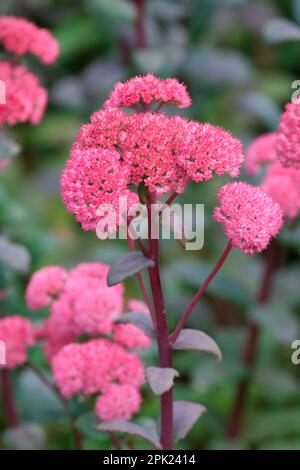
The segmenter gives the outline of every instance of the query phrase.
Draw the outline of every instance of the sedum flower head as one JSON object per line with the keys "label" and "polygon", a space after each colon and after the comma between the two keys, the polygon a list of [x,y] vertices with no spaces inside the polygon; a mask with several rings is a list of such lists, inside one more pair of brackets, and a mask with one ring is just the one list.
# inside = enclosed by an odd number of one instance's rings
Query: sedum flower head
{"label": "sedum flower head", "polygon": [[105,393],[98,397],[95,408],[96,416],[102,421],[125,420],[130,420],[133,414],[139,411],[141,403],[141,396],[139,392],[135,387],[128,385],[111,384],[107,389]]}
{"label": "sedum flower head", "polygon": [[47,91],[41,86],[38,78],[23,66],[13,65],[6,61],[0,61],[0,80],[5,83],[5,90],[6,104],[0,104],[0,127],[5,123],[10,125],[14,125],[18,123],[27,122],[34,124],[40,123],[47,105],[48,97]]}
{"label": "sedum flower head", "polygon": [[43,63],[48,64],[55,62],[59,54],[59,45],[57,41],[47,29],[40,28],[33,23],[24,18],[20,18],[13,16],[0,16],[0,40],[3,44],[6,50],[14,53],[20,56],[30,53],[38,57]]}
{"label": "sedum flower head", "polygon": [[300,169],[292,168],[293,167],[287,168],[283,166],[278,161],[269,166],[260,187],[276,201],[280,206],[285,216],[290,219],[296,218],[300,213]]}
{"label": "sedum flower head", "polygon": [[139,410],[141,399],[139,389],[144,380],[144,370],[143,365],[137,355],[129,352],[124,348],[110,340],[102,339],[96,339],[83,343],[66,345],[54,356],[51,364],[55,381],[61,394],[65,397],[69,398],[76,394],[92,395],[96,393],[101,393],[97,400],[95,412],[100,419],[109,420],[126,415],[130,419],[133,413]]}
{"label": "sedum flower head", "polygon": [[[35,338],[46,341],[44,347],[47,358],[51,361],[54,355],[67,344],[75,342],[81,335],[85,334],[92,338],[101,335],[112,335],[116,342],[130,349],[143,348],[149,347],[151,343],[150,339],[145,335],[143,331],[133,325],[120,325],[116,323],[124,311],[124,291],[122,283],[108,288],[106,279],[109,268],[107,264],[95,263],[82,263],[69,271],[57,266],[49,266],[34,273],[28,285],[26,292],[26,301],[29,308],[36,309],[48,306],[51,313],[42,326],[37,329]],[[149,313],[143,302],[132,300],[138,303],[139,311]]]}
{"label": "sedum flower head", "polygon": [[278,158],[283,166],[288,167],[292,167],[300,169],[300,141],[299,137],[300,129],[300,105],[297,103],[288,103],[285,108],[284,112],[281,116],[277,133],[276,150]]}
{"label": "sedum flower head", "polygon": [[283,219],[282,212],[279,205],[275,202],[261,189],[242,182],[230,183],[222,187],[219,193],[218,198],[221,205],[214,210],[214,219],[224,225],[226,236],[231,241],[232,245],[247,254],[252,254],[263,251],[268,245],[271,239],[277,235],[282,225]]}
{"label": "sedum flower head", "polygon": [[[127,192],[133,188],[136,190],[141,184],[150,192],[157,196],[162,196],[171,192],[183,193],[189,181],[200,181],[209,179],[215,174],[219,175],[227,173],[234,177],[238,175],[243,158],[241,143],[230,134],[219,127],[187,120],[179,116],[170,116],[157,112],[150,112],[148,105],[160,97],[160,102],[172,102],[183,88],[175,79],[159,80],[152,76],[138,77],[124,84],[119,83],[106,104],[107,109],[98,111],[93,114],[89,124],[82,126],[78,134],[61,181],[62,196],[67,208],[81,224],[84,230],[94,230],[101,218],[98,214],[97,205],[111,204],[114,210],[120,197],[131,197],[132,193]],[[132,91],[131,97],[128,102],[147,104],[143,112],[128,114],[115,107],[119,101],[116,97],[128,89]],[[155,85],[159,83],[160,96]],[[137,202],[132,195],[132,202]],[[117,228],[113,225],[112,232]]]}
{"label": "sedum flower head", "polygon": [[136,107],[139,105],[147,109],[152,105],[157,103],[159,105],[167,104],[176,106],[180,108],[185,108],[191,106],[191,99],[187,91],[186,86],[174,78],[160,79],[151,74],[144,76],[137,76],[123,83],[122,82],[118,82],[110,93],[109,98],[105,103],[105,108]]}
{"label": "sedum flower head", "polygon": [[[8,368],[13,369],[23,364],[27,361],[27,348],[35,344],[34,331],[33,326],[29,320],[17,315],[12,315],[0,319],[0,340],[5,343],[6,353],[6,361],[7,363],[4,367]],[[0,368],[3,366],[0,363]]]}
{"label": "sedum flower head", "polygon": [[245,155],[245,165],[246,171],[250,174],[254,175],[258,174],[263,163],[269,163],[273,162],[276,158],[276,154],[275,145],[277,137],[277,134],[274,132],[261,135],[254,140],[249,146]]}
{"label": "sedum flower head", "polygon": [[40,309],[50,305],[53,300],[63,289],[67,276],[67,271],[63,268],[59,266],[48,266],[36,271],[31,278],[26,290],[25,296],[28,307],[33,310]]}

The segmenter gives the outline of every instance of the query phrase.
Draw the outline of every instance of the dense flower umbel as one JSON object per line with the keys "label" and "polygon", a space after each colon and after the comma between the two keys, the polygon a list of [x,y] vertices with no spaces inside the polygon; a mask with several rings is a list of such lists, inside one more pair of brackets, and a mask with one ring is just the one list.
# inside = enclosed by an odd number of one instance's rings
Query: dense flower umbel
{"label": "dense flower umbel", "polygon": [[136,388],[130,385],[124,385],[112,384],[107,388],[106,392],[99,397],[96,402],[95,413],[102,421],[125,420],[130,420],[133,414],[140,410],[141,398],[140,394]]}
{"label": "dense flower umbel", "polygon": [[248,173],[254,175],[258,174],[261,168],[261,165],[265,163],[269,163],[273,162],[276,158],[275,141],[276,143],[277,135],[274,131],[274,133],[270,133],[264,134],[256,138],[249,146],[245,155],[245,168]]}
{"label": "dense flower umbel", "polygon": [[144,76],[138,76],[131,79],[124,83],[120,82],[116,84],[108,99],[105,103],[105,107],[109,108],[130,107],[136,107],[138,104],[147,109],[153,104],[158,103],[159,105],[164,104],[170,104],[182,108],[189,107],[192,102],[185,85],[181,83],[179,83],[177,79],[171,78],[162,80],[151,74]]}
{"label": "dense flower umbel", "polygon": [[284,112],[281,116],[277,133],[276,150],[278,158],[283,166],[296,168],[300,169],[300,141],[299,137],[300,129],[300,104],[296,103],[288,103],[285,108]]}
{"label": "dense flower umbel", "polygon": [[6,367],[10,369],[13,369],[25,363],[27,359],[27,348],[35,343],[33,327],[29,320],[17,315],[12,315],[4,318],[0,319],[0,340],[4,341],[6,349],[6,365],[0,365],[0,368]]}
{"label": "dense flower umbel", "polygon": [[57,59],[59,52],[59,44],[49,31],[45,29],[37,27],[36,25],[26,19],[12,16],[0,16],[0,39],[6,49],[20,56],[30,53],[38,57],[43,63],[48,64],[52,63]]}
{"label": "dense flower umbel", "polygon": [[[79,344],[70,344],[61,349],[54,357],[52,361],[52,368],[55,380],[62,395],[68,398],[76,394],[91,395],[97,393],[103,393],[103,399],[97,402],[96,413],[101,419],[119,419],[126,414],[127,419],[130,419],[132,414],[138,410],[141,400],[139,389],[144,380],[144,368],[138,356],[127,351],[121,346],[110,340],[102,339],[97,339]],[[108,399],[114,397],[115,405]],[[124,384],[131,389],[123,389]],[[106,404],[108,405],[105,413]]]}
{"label": "dense flower umbel", "polygon": [[47,105],[48,97],[47,91],[40,85],[38,78],[23,66],[15,66],[6,61],[0,61],[0,80],[4,82],[6,89],[6,104],[0,105],[0,126],[6,123],[10,125],[14,125],[21,122],[30,122],[33,124],[38,124],[42,118]]}
{"label": "dense flower umbel", "polygon": [[[49,266],[38,271],[32,276],[26,291],[26,301],[29,308],[36,309],[50,306],[50,315],[41,329],[37,328],[37,338],[46,340],[45,351],[49,360],[65,345],[75,341],[80,335],[85,334],[92,336],[113,334],[117,342],[131,349],[150,347],[150,341],[141,330],[133,325],[116,325],[116,320],[122,315],[124,304],[122,283],[112,287],[107,287],[106,278],[109,266],[101,263],[83,263],[68,272],[57,266]],[[148,311],[143,302],[133,301],[138,303],[139,311],[143,312]]]}
{"label": "dense flower umbel", "polygon": [[59,266],[48,266],[36,271],[31,278],[26,290],[26,302],[29,308],[33,310],[44,308],[49,305],[53,300],[63,289],[67,276],[67,271],[63,268]]}
{"label": "dense flower umbel", "polygon": [[112,204],[119,216],[119,197],[127,195],[130,205],[138,200],[132,198],[129,191],[127,191],[128,172],[128,168],[121,165],[119,158],[119,154],[113,150],[90,148],[83,150],[78,149],[75,145],[72,152],[72,158],[67,162],[67,167],[62,176],[61,183],[63,190],[63,199],[70,212],[75,214],[77,221],[81,222],[84,230],[95,230],[98,221],[104,216],[96,212],[100,205]]}
{"label": "dense flower umbel", "polygon": [[266,174],[261,184],[261,188],[272,197],[272,199],[279,204],[285,216],[291,219],[297,217],[300,213],[300,169],[283,167],[279,162],[275,162],[267,168]]}
{"label": "dense flower umbel", "polygon": [[[241,143],[221,128],[206,124],[201,124],[176,116],[168,116],[164,114],[147,112],[128,114],[119,109],[105,109],[94,113],[89,124],[82,126],[71,152],[71,157],[62,176],[61,185],[63,199],[68,209],[82,225],[83,229],[94,231],[101,217],[97,212],[97,205],[115,204],[119,197],[127,195],[132,186],[138,187],[142,182],[150,192],[160,196],[173,192],[182,193],[190,180],[199,181],[210,179],[214,174],[228,173],[232,176],[237,176],[243,159]],[[124,83],[126,91],[130,83],[143,83],[143,99],[151,103],[155,94],[160,104],[164,103],[172,87],[174,96],[178,93],[178,86],[182,87],[176,80],[158,81],[162,87],[167,85],[168,94],[159,96],[152,86],[152,80],[148,76]],[[123,84],[116,88],[121,94]],[[140,99],[138,92],[135,99]],[[112,92],[112,101],[115,92]]]}
{"label": "dense flower umbel", "polygon": [[214,210],[214,219],[219,222],[223,223],[226,235],[231,242],[233,246],[248,254],[252,254],[263,251],[268,245],[272,237],[276,236],[282,225],[283,219],[282,212],[279,205],[275,202],[261,189],[242,182],[230,183],[221,188],[218,197],[221,205]]}
{"label": "dense flower umbel", "polygon": [[[101,420],[116,419],[129,419],[134,412],[138,411],[141,401],[139,389],[144,380],[144,367],[137,354],[128,350],[149,347],[151,342],[142,330],[133,325],[116,324],[123,311],[124,305],[123,285],[108,287],[106,281],[109,266],[101,263],[83,263],[68,271],[56,266],[44,268],[34,274],[28,286],[26,294],[27,304],[35,309],[50,305],[50,315],[44,324],[35,329],[35,340],[44,340],[46,354],[51,364],[55,380],[62,395],[68,398],[76,394],[92,395],[101,393],[96,406],[96,414]],[[134,299],[128,302],[127,308],[136,310],[142,315],[149,315],[149,311],[143,302]],[[83,334],[96,338],[80,343],[75,343]]]}

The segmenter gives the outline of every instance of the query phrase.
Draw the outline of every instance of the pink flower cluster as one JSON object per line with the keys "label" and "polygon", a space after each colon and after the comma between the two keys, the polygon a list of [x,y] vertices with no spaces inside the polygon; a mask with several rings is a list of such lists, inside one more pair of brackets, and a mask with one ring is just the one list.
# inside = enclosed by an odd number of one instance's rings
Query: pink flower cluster
{"label": "pink flower cluster", "polygon": [[[97,263],[82,263],[69,271],[57,266],[49,266],[38,271],[32,276],[26,291],[26,299],[28,307],[35,309],[50,306],[50,315],[43,325],[35,329],[36,340],[44,340],[46,354],[51,364],[55,380],[62,395],[68,398],[76,394],[92,395],[101,393],[97,400],[95,412],[101,420],[130,419],[131,415],[139,409],[141,401],[139,389],[144,380],[144,368],[137,354],[129,350],[150,347],[151,341],[141,329],[131,324],[120,324],[116,322],[122,314],[124,306],[123,289],[122,283],[112,287],[107,286],[106,281],[109,265]],[[143,315],[149,315],[149,310],[143,302],[133,299],[127,303],[127,309],[136,311]],[[95,338],[82,343],[76,343],[76,340],[85,333],[90,338]]]}
{"label": "pink flower cluster", "polygon": [[36,25],[24,18],[19,18],[12,16],[0,16],[0,39],[6,49],[20,56],[30,53],[38,57],[43,63],[48,64],[55,62],[59,54],[59,44],[48,30],[37,27]]}
{"label": "pink flower cluster", "polygon": [[[29,122],[36,124],[40,123],[47,105],[48,99],[47,91],[41,86],[38,77],[28,71],[26,67],[12,63],[9,56],[6,60],[0,60],[0,79],[5,85],[4,93],[5,99],[5,104],[0,104],[0,127],[5,123],[10,125],[14,125],[18,123]],[[7,52],[13,52],[19,56],[29,53],[36,55],[43,62],[47,64],[54,62],[59,54],[59,44],[47,30],[38,27],[29,21],[23,18],[17,18],[13,16],[0,16],[0,40]]]}
{"label": "pink flower cluster", "polygon": [[214,219],[224,225],[227,238],[231,241],[232,245],[247,254],[253,254],[266,249],[272,237],[276,236],[282,225],[283,219],[282,212],[279,205],[275,202],[261,189],[242,182],[230,183],[221,188],[218,197],[221,205],[214,210]]}
{"label": "pink flower cluster", "polygon": [[[94,112],[90,124],[82,126],[71,152],[71,157],[62,175],[61,186],[63,200],[69,212],[73,213],[85,230],[95,230],[101,217],[97,212],[99,206],[111,204],[115,207],[120,196],[129,197],[128,190],[133,186],[138,187],[142,182],[150,192],[160,196],[172,192],[182,193],[188,183],[192,180],[197,182],[210,179],[214,173],[218,175],[228,173],[232,176],[237,176],[243,159],[241,143],[229,133],[218,127],[187,120],[178,116],[170,116],[160,113],[143,112],[129,115],[118,109],[107,109]],[[150,97],[152,92],[151,80],[139,78],[138,83],[142,82]],[[175,86],[173,93],[177,93],[176,80],[166,82]]]}
{"label": "pink flower cluster", "polygon": [[97,416],[103,420],[130,419],[133,413],[139,410],[141,399],[139,389],[144,380],[144,368],[139,358],[136,354],[128,352],[124,347],[110,340],[104,339],[95,339],[79,344],[69,343],[55,355],[52,361],[52,367],[54,378],[62,395],[69,398],[76,394],[91,395],[101,393],[97,400],[95,411]]}
{"label": "pink flower cluster", "polygon": [[130,420],[133,414],[139,411],[141,403],[141,396],[138,390],[131,385],[120,385],[114,383],[107,387],[106,392],[99,396],[96,402],[95,413],[102,421],[125,420]]}
{"label": "pink flower cluster", "polygon": [[138,76],[131,79],[124,83],[120,82],[116,84],[114,88],[109,95],[109,99],[104,104],[106,108],[132,107],[136,107],[140,104],[143,109],[148,109],[152,104],[156,103],[160,106],[166,104],[173,105],[181,108],[185,108],[190,106],[192,102],[185,85],[181,83],[179,83],[177,79],[171,78],[162,80],[151,74],[144,76]]}
{"label": "pink flower cluster", "polygon": [[256,138],[249,146],[245,155],[245,168],[248,173],[254,175],[258,174],[261,168],[261,165],[265,163],[267,164],[273,162],[276,158],[275,143],[278,135],[274,132],[270,133],[264,134]]}
{"label": "pink flower cluster", "polygon": [[300,213],[300,169],[283,167],[279,162],[275,162],[267,168],[266,174],[260,186],[263,190],[271,196],[273,200],[279,204],[285,216],[291,219],[296,218]]}
{"label": "pink flower cluster", "polygon": [[[107,287],[106,278],[109,266],[104,264],[96,263],[83,263],[68,272],[59,266],[48,266],[34,273],[27,287],[25,296],[28,307],[34,310],[50,306],[50,315],[43,326],[38,328],[37,333],[38,337],[46,340],[45,347],[46,354],[50,360],[64,345],[75,341],[80,335],[85,334],[94,337],[100,335],[112,335],[115,341],[131,349],[150,347],[150,340],[143,331],[133,325],[115,323],[122,314],[124,306],[123,291],[123,285],[119,284],[112,287]],[[127,306],[137,306],[141,314],[149,313],[146,306],[142,302],[134,301]]]}
{"label": "pink flower cluster", "polygon": [[296,217],[300,214],[300,168],[287,167],[282,165],[276,155],[276,145],[278,145],[278,133],[268,133],[257,138],[252,142],[247,151],[245,161],[245,167],[248,173],[255,175],[259,172],[261,163],[268,164],[262,181],[260,187],[279,204],[283,212],[286,217],[292,219]]}
{"label": "pink flower cluster", "polygon": [[129,384],[138,388],[144,382],[144,371],[143,366],[138,356],[134,353],[128,352],[126,349],[110,340],[109,339],[93,339],[83,343],[71,343],[60,350],[54,357],[52,361],[52,367],[55,380],[62,394],[67,397],[82,393],[88,395],[106,391],[107,387],[112,383]]}
{"label": "pink flower cluster", "polygon": [[7,122],[10,126],[21,122],[25,122],[29,121],[33,124],[38,124],[42,118],[47,105],[48,97],[46,90],[40,84],[38,78],[23,66],[15,66],[6,61],[0,61],[0,80],[5,83],[5,93],[6,103],[0,106],[0,126]]}
{"label": "pink flower cluster", "polygon": [[278,158],[282,165],[286,167],[292,167],[300,169],[300,141],[299,137],[300,133],[300,105],[297,103],[288,103],[285,108],[284,112],[281,116],[277,132],[276,149]]}
{"label": "pink flower cluster", "polygon": [[30,321],[18,315],[12,315],[0,319],[0,340],[4,342],[5,344],[6,365],[0,365],[0,368],[6,367],[10,369],[13,369],[25,363],[27,359],[27,348],[35,344],[34,329]]}
{"label": "pink flower cluster", "polygon": [[63,268],[59,266],[48,266],[50,267],[43,268],[33,274],[27,287],[25,296],[28,307],[33,310],[40,309],[48,306],[63,289],[67,276],[67,271]]}

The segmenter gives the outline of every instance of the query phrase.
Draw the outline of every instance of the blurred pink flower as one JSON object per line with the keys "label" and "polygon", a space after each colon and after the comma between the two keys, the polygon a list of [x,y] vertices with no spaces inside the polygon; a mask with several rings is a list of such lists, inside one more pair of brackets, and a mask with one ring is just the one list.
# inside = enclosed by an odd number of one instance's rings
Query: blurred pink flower
{"label": "blurred pink flower", "polygon": [[27,305],[32,310],[40,309],[49,305],[62,290],[64,286],[67,276],[67,271],[59,266],[47,266],[35,272],[31,278],[26,290],[25,297]]}
{"label": "blurred pink flower", "polygon": [[150,347],[151,343],[151,339],[147,336],[145,334],[141,329],[132,324],[119,324],[114,327],[113,336],[114,340],[130,349],[142,349]]}
{"label": "blurred pink flower", "polygon": [[254,175],[258,174],[260,170],[263,163],[269,163],[273,162],[276,158],[276,153],[275,146],[277,135],[274,131],[273,133],[264,134],[256,138],[252,142],[248,147],[247,151],[245,155],[245,168],[248,173]]}
{"label": "blurred pink flower", "polygon": [[24,18],[20,18],[13,16],[0,16],[0,39],[7,50],[21,56],[30,53],[38,57],[43,63],[48,64],[55,62],[59,54],[59,45],[57,41],[47,29],[40,28],[33,23]]}
{"label": "blurred pink flower", "polygon": [[285,110],[281,116],[277,133],[276,150],[278,158],[283,166],[288,167],[292,167],[300,169],[300,105],[297,103],[288,103],[285,108]]}
{"label": "blurred pink flower", "polygon": [[67,345],[60,350],[53,358],[51,364],[55,380],[63,396],[70,397],[76,394],[82,393],[88,395],[101,392],[105,392],[112,383],[125,384],[130,385],[138,389],[144,381],[144,369],[138,355],[129,352],[121,346],[108,339],[95,339],[84,343]]}
{"label": "blurred pink flower", "polygon": [[283,167],[279,162],[275,162],[267,168],[266,174],[262,182],[260,187],[276,201],[280,206],[285,216],[291,219],[297,217],[300,213],[300,169]]}
{"label": "blurred pink flower", "polygon": [[13,369],[27,362],[27,348],[35,344],[34,331],[33,326],[29,320],[17,315],[12,315],[0,319],[0,340],[5,343],[6,355],[6,365],[0,365],[0,368],[6,367],[10,369]]}
{"label": "blurred pink flower", "polygon": [[112,384],[107,388],[106,392],[97,398],[95,410],[96,416],[102,421],[125,420],[130,420],[133,414],[139,411],[142,399],[138,390],[130,385],[124,385]]}
{"label": "blurred pink flower", "polygon": [[38,78],[23,66],[12,65],[6,61],[0,61],[0,80],[5,83],[5,93],[6,103],[0,105],[0,126],[6,123],[10,125],[14,125],[21,122],[30,122],[34,124],[40,123],[47,105],[48,97],[47,91],[40,85]]}

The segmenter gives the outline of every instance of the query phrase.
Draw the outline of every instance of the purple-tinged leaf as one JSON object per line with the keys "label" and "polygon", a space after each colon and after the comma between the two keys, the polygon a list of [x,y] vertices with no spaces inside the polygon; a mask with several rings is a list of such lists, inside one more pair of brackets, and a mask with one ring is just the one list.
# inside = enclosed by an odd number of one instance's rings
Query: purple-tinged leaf
{"label": "purple-tinged leaf", "polygon": [[268,21],[265,25],[263,30],[263,34],[266,41],[273,44],[279,43],[287,41],[300,41],[300,29],[298,25],[288,20],[282,18],[278,18]]}
{"label": "purple-tinged leaf", "polygon": [[173,349],[178,350],[197,350],[202,352],[206,352],[214,355],[218,362],[222,360],[222,354],[218,346],[214,340],[209,336],[203,332],[198,330],[190,329],[183,329],[179,334],[176,340],[173,345]]}
{"label": "purple-tinged leaf", "polygon": [[174,401],[174,437],[175,441],[182,439],[184,439],[193,426],[206,410],[206,408],[202,405],[190,402],[184,401]]}
{"label": "purple-tinged leaf", "polygon": [[107,277],[107,282],[108,286],[112,286],[117,284],[121,282],[131,276],[138,273],[143,269],[147,267],[154,267],[155,264],[153,260],[145,257],[139,252],[130,252],[113,263],[110,268]]}
{"label": "purple-tinged leaf", "polygon": [[180,376],[177,370],[173,368],[168,368],[150,367],[146,369],[146,374],[147,380],[152,390],[155,394],[159,396],[171,389],[174,384],[174,379]]}
{"label": "purple-tinged leaf", "polygon": [[20,152],[20,145],[15,141],[7,135],[1,132],[0,137],[0,160],[10,158],[16,155]]}
{"label": "purple-tinged leaf", "polygon": [[153,325],[153,323],[150,315],[146,313],[132,312],[131,312],[123,314],[120,318],[117,319],[117,323],[130,324],[132,324],[141,329],[148,336],[152,338],[154,338],[156,335]]}
{"label": "purple-tinged leaf", "polygon": [[157,432],[153,429],[147,429],[141,426],[131,422],[127,421],[119,420],[107,422],[101,424],[97,426],[97,429],[104,431],[121,432],[139,436],[147,440],[153,444],[156,449],[162,449]]}

